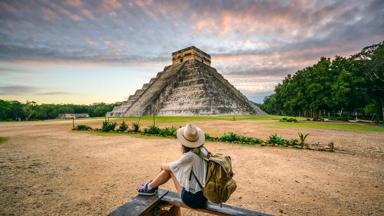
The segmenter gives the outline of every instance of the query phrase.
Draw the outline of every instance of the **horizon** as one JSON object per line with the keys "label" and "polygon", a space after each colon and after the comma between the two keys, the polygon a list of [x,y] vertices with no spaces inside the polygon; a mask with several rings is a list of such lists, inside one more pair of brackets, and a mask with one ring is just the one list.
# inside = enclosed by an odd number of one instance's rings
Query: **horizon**
{"label": "horizon", "polygon": [[211,55],[212,66],[254,103],[261,103],[265,96],[271,95],[275,86],[283,80],[287,75],[314,64],[322,57],[332,58],[337,55],[347,57],[357,53],[367,46],[381,42],[384,38],[384,3],[380,1],[310,1],[281,1],[277,2],[263,1],[244,1],[236,2],[224,1],[220,3],[187,1],[188,2],[169,1],[162,3],[151,1],[93,1],[69,0],[60,2],[40,1],[20,1],[0,2],[0,85],[0,100],[35,101],[40,104],[73,104],[112,103],[121,102],[147,82],[166,66],[172,64],[171,53],[192,45]]}

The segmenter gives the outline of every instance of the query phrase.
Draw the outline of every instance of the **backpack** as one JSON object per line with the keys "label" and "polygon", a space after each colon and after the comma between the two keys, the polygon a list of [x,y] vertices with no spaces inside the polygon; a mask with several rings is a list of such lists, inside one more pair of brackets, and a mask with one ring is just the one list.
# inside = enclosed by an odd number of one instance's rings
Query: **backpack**
{"label": "backpack", "polygon": [[221,204],[229,199],[230,195],[237,189],[236,182],[232,178],[234,174],[232,171],[231,159],[230,156],[224,155],[220,153],[214,154],[209,153],[207,157],[203,158],[208,162],[207,166],[206,183],[204,189],[201,185],[192,171],[192,174],[196,179],[201,188],[202,188],[204,197],[210,201],[219,204]]}

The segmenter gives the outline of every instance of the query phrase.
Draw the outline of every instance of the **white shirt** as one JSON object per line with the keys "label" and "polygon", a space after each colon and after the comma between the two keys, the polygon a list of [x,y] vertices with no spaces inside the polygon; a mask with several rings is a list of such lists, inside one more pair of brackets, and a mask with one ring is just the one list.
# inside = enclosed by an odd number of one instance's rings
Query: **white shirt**
{"label": "white shirt", "polygon": [[173,173],[180,184],[185,190],[190,192],[195,193],[202,190],[202,189],[197,182],[195,177],[191,176],[191,180],[188,180],[191,174],[191,170],[193,167],[193,171],[199,181],[204,188],[205,184],[207,167],[207,162],[203,159],[191,151],[183,154],[181,158],[178,160],[170,163],[170,169]]}

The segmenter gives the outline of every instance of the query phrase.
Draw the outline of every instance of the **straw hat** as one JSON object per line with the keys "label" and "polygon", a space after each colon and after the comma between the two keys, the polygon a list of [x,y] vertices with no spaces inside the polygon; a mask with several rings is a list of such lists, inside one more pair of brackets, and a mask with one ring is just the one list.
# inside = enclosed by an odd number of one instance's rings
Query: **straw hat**
{"label": "straw hat", "polygon": [[181,144],[189,148],[196,148],[204,144],[205,140],[205,133],[199,128],[191,124],[187,124],[186,126],[178,129],[177,132],[177,137]]}

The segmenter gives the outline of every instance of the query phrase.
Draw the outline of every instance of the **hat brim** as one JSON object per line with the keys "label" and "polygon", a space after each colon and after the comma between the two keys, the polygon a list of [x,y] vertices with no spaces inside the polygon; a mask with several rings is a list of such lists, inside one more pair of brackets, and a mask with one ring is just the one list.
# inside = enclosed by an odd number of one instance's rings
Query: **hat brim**
{"label": "hat brim", "polygon": [[205,134],[200,128],[196,127],[198,135],[198,137],[199,137],[197,141],[193,142],[186,140],[183,135],[185,127],[184,127],[177,129],[177,138],[181,143],[184,146],[190,148],[195,148],[199,147],[204,144],[205,140]]}

